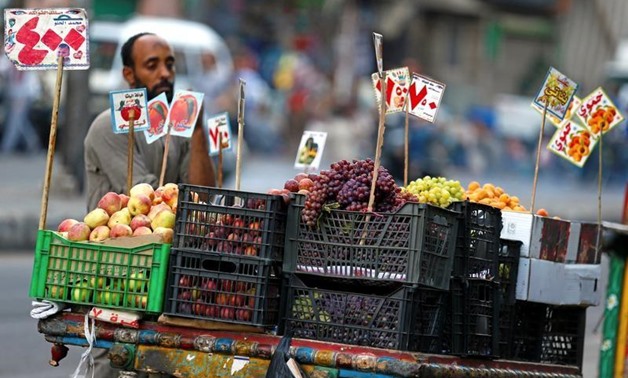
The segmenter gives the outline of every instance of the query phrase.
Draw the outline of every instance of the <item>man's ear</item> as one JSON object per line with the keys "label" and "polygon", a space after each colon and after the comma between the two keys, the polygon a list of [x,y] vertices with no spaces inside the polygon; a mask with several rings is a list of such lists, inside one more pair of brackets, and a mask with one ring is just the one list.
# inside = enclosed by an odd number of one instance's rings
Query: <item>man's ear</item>
{"label": "man's ear", "polygon": [[135,87],[135,76],[132,68],[128,66],[124,66],[122,72],[124,78],[132,89]]}

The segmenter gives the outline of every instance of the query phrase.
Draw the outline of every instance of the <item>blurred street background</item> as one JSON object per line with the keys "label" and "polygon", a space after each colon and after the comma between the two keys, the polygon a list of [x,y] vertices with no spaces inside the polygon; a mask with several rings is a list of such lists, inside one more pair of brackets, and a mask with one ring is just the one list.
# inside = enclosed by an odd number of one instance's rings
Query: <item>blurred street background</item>
{"label": "blurred street background", "polygon": [[[448,85],[434,125],[410,118],[410,180],[427,174],[456,179],[466,186],[471,180],[498,185],[529,207],[541,116],[529,106],[551,65],[581,85],[576,95],[583,97],[601,85],[624,114],[628,115],[628,4],[623,0],[195,0],[168,1],[152,0],[0,0],[3,8],[83,7],[90,17],[90,71],[65,71],[47,223],[50,229],[66,217],[82,217],[86,213],[84,192],[83,139],[94,116],[108,107],[108,91],[123,88],[119,58],[120,40],[129,23],[157,20],[169,40],[177,41],[177,87],[205,92],[205,117],[227,111],[235,133],[238,78],[247,80],[242,189],[260,192],[278,186],[297,172],[292,167],[303,130],[326,131],[328,135],[321,168],[337,160],[374,157],[377,126],[377,109],[370,75],[377,70],[373,50],[372,31],[384,34],[384,69],[404,66]],[[59,370],[47,368],[49,346],[36,331],[36,322],[28,317],[27,285],[39,218],[54,86],[55,71],[16,73],[2,55],[0,65],[0,221],[0,304],[0,322],[0,346],[11,354],[0,353],[0,377],[66,377],[75,367],[81,350],[75,348]],[[597,221],[599,157],[597,148],[582,169],[554,155],[544,148],[556,129],[548,121],[543,138],[536,204],[565,219]],[[628,128],[624,122],[604,137],[602,156],[602,219],[619,223],[628,179]],[[382,161],[399,182],[403,181],[404,141],[404,117],[387,116]],[[604,308],[600,306],[588,310],[584,377],[595,377],[600,335],[593,332]],[[219,39],[201,44],[193,35],[181,35],[180,21],[210,29]],[[27,115],[16,129],[9,123],[16,97],[29,103]],[[232,154],[225,159],[226,187],[233,187],[235,160]]]}

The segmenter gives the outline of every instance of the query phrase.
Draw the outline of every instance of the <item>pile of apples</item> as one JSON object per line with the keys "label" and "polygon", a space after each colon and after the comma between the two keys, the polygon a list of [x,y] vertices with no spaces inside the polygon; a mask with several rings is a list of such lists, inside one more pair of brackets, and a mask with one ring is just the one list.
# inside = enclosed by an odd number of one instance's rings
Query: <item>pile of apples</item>
{"label": "pile of apples", "polygon": [[208,318],[227,320],[234,320],[247,322],[251,321],[255,307],[255,284],[236,280],[217,279],[184,274],[180,276],[178,284],[179,292],[177,296],[179,314],[196,315]]}
{"label": "pile of apples", "polygon": [[133,236],[153,234],[160,234],[163,243],[172,243],[173,238],[179,189],[177,184],[169,183],[154,189],[149,183],[139,183],[131,188],[129,196],[108,191],[99,201],[97,207],[89,212],[82,221],[70,218],[63,220],[56,230],[63,236],[72,241],[85,241],[100,242],[106,239]]}
{"label": "pile of apples", "polygon": [[290,193],[296,193],[305,195],[309,194],[314,184],[313,177],[316,175],[310,175],[306,173],[298,173],[292,178],[285,181],[283,189],[272,188],[267,191],[267,194],[274,195],[278,195],[282,196],[285,202],[288,203],[290,202]]}

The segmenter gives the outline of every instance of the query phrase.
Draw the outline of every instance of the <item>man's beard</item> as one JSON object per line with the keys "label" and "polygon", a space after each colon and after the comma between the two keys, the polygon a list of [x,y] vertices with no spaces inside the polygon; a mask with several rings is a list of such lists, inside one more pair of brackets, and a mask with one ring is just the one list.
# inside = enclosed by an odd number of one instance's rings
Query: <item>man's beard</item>
{"label": "man's beard", "polygon": [[[160,94],[163,93],[166,95],[168,102],[171,102],[173,97],[174,91],[173,89],[174,85],[173,83],[166,80],[160,82],[151,88],[150,88],[136,77],[135,78],[136,88],[140,88],[145,87],[147,91],[148,100],[151,100]],[[164,92],[163,89],[165,88],[169,88]],[[159,90],[156,89],[159,88]]]}

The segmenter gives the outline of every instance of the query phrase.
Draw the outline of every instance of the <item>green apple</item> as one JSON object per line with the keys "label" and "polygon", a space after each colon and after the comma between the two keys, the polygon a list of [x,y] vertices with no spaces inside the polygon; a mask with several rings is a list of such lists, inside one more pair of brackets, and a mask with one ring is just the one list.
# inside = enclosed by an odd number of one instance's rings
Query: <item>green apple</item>
{"label": "green apple", "polygon": [[147,288],[145,284],[146,277],[142,271],[138,271],[140,272],[134,272],[129,276],[128,285],[128,290],[131,291],[145,291],[142,289],[147,289]]}
{"label": "green apple", "polygon": [[63,286],[53,285],[49,285],[48,287],[47,285],[48,295],[49,297],[55,299],[65,299],[65,289]]}
{"label": "green apple", "polygon": [[102,294],[102,303],[110,305],[119,306],[121,305],[121,294],[117,292],[113,292],[107,291]]}
{"label": "green apple", "polygon": [[90,286],[88,282],[83,281],[76,284],[72,290],[71,295],[72,300],[76,302],[86,302],[90,301],[93,291]]}
{"label": "green apple", "polygon": [[89,279],[89,285],[91,288],[95,288],[102,289],[105,284],[105,278],[103,277],[98,277],[94,276]]}

